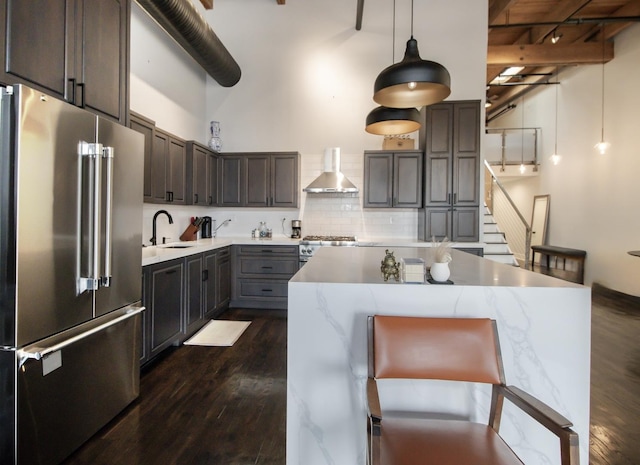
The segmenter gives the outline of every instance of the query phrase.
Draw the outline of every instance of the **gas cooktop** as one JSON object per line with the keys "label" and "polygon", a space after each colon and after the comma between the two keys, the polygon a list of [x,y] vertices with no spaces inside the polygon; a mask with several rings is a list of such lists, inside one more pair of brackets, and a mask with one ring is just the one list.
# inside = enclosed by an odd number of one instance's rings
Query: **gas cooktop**
{"label": "gas cooktop", "polygon": [[302,241],[311,242],[356,242],[357,240],[355,236],[341,235],[342,236],[332,235],[307,235],[302,238]]}

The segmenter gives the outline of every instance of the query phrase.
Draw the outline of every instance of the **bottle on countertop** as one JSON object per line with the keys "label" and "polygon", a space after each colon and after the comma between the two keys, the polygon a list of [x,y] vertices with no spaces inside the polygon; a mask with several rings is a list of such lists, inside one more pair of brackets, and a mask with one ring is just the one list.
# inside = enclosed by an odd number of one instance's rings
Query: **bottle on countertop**
{"label": "bottle on countertop", "polygon": [[262,221],[261,220],[259,230],[259,234],[260,238],[264,238],[267,237],[267,229],[266,222]]}

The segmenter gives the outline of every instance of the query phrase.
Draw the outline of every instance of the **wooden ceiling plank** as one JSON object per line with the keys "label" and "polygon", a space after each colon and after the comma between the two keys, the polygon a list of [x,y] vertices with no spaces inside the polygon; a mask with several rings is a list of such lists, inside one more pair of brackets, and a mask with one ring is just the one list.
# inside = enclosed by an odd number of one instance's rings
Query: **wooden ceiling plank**
{"label": "wooden ceiling plank", "polygon": [[286,0],[277,0],[277,4],[280,5],[284,5],[286,4]]}
{"label": "wooden ceiling plank", "polygon": [[[587,43],[558,45],[535,44],[531,45],[501,45],[488,47],[487,66],[501,65],[505,67],[514,66],[545,66],[594,64],[603,62],[603,52],[601,43]],[[605,43],[604,58],[605,63],[613,59],[614,53],[613,43]]]}
{"label": "wooden ceiling plank", "polygon": [[200,0],[201,4],[203,5],[205,9],[209,10],[213,9],[213,0]]}
{"label": "wooden ceiling plank", "polygon": [[488,24],[490,25],[504,12],[508,10],[511,6],[515,4],[519,0],[492,0],[489,9],[489,13]]}

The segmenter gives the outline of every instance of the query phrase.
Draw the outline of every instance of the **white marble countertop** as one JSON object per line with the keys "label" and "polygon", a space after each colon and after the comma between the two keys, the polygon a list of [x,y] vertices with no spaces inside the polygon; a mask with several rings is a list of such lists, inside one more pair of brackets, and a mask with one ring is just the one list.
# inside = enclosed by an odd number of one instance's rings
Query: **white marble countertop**
{"label": "white marble countertop", "polygon": [[[380,271],[380,266],[385,254],[385,249],[378,247],[324,247],[318,251],[310,261],[292,278],[291,282],[362,284],[381,284],[411,286],[421,285],[397,282],[392,278],[385,282]],[[471,286],[541,287],[553,287],[562,288],[583,286],[509,265],[499,263],[464,252],[453,249],[451,252],[452,258],[450,265],[451,274],[449,279],[456,285]],[[393,251],[397,262],[401,258],[423,258],[427,267],[432,263],[431,252],[427,247],[390,247],[389,251]],[[429,286],[438,285],[425,282]]]}
{"label": "white marble countertop", "polygon": [[[248,237],[230,236],[184,242],[174,242],[167,244],[155,246],[147,246],[142,248],[142,266],[145,266],[166,261],[185,257],[191,255],[232,245],[298,245],[301,240],[284,237],[277,237],[270,239],[256,239]],[[431,247],[431,242],[426,242],[408,239],[399,239],[371,237],[357,240],[359,247],[414,247],[427,248]],[[483,248],[483,243],[459,243],[454,245],[455,248]],[[176,245],[180,247],[167,247]]]}
{"label": "white marble countertop", "polygon": [[[282,238],[262,239],[257,239],[241,237],[220,237],[209,239],[201,239],[196,241],[180,242],[175,242],[163,245],[142,247],[142,266],[145,266],[170,260],[177,259],[192,255],[233,245],[299,245],[299,239]],[[169,246],[177,246],[180,248],[173,248]]]}

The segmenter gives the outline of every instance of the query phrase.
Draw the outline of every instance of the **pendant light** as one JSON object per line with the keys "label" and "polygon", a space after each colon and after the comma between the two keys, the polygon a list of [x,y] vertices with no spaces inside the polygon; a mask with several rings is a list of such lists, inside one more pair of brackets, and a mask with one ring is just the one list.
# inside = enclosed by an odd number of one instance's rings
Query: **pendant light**
{"label": "pendant light", "polygon": [[554,151],[550,158],[550,159],[554,166],[559,164],[561,160],[561,155],[558,154],[557,145],[558,147],[558,87],[559,83],[558,82],[558,74],[559,72],[556,68],[556,74],[555,97],[555,140]]}
{"label": "pendant light", "polygon": [[601,102],[601,141],[594,146],[598,151],[601,155],[605,155],[610,146],[610,143],[605,141],[604,136],[604,102],[605,80],[605,37],[604,24],[602,24],[602,32],[601,30],[602,38],[602,76],[601,83],[602,81]]}
{"label": "pendant light", "polygon": [[418,50],[418,45],[413,36],[413,23],[414,5],[411,1],[411,38],[407,41],[405,53],[403,60],[388,67],[379,74],[374,84],[374,101],[383,106],[397,108],[421,107],[442,101],[450,95],[450,75],[446,68],[440,64],[435,62],[421,59]]}
{"label": "pendant light", "polygon": [[[419,130],[421,126],[420,119],[420,112],[415,108],[391,108],[383,106],[379,106],[370,112],[366,118],[366,132],[377,135],[397,135],[410,133]],[[393,7],[393,28],[392,51],[392,64],[395,60],[395,14],[396,6],[394,0]]]}

